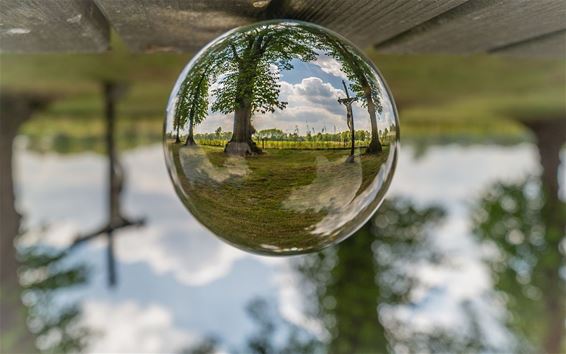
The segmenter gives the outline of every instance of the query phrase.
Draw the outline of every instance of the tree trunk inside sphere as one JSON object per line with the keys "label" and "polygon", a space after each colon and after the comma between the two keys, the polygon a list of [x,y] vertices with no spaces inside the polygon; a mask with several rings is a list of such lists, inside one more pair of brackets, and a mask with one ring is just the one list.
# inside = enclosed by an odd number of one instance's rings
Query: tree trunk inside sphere
{"label": "tree trunk inside sphere", "polygon": [[189,146],[196,145],[196,141],[194,139],[194,127],[193,120],[190,120],[189,125],[189,131],[187,139],[186,138],[185,146]]}
{"label": "tree trunk inside sphere", "polygon": [[232,137],[225,147],[224,151],[228,154],[243,156],[261,154],[262,150],[252,141],[252,135],[255,130],[251,124],[251,105],[248,101],[244,99],[244,103],[234,113],[234,124]]}
{"label": "tree trunk inside sphere", "polygon": [[371,140],[369,145],[366,150],[366,153],[376,154],[382,152],[382,146],[379,140],[379,135],[377,126],[376,107],[371,94],[371,90],[368,86],[365,90],[365,96],[367,103],[368,112],[370,117],[371,127]]}

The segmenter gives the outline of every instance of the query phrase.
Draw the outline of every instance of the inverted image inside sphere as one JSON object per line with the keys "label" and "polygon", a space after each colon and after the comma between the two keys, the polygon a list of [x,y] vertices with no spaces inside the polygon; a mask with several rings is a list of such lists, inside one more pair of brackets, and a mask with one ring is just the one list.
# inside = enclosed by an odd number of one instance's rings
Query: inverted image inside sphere
{"label": "inverted image inside sphere", "polygon": [[371,62],[349,42],[332,32],[317,26],[293,21],[269,21],[238,29],[218,38],[193,58],[179,77],[169,101],[164,129],[164,145],[167,164],[178,195],[191,214],[216,235],[236,247],[260,254],[295,254],[315,251],[345,239],[363,225],[378,208],[391,181],[398,151],[398,122],[393,101],[383,80]]}

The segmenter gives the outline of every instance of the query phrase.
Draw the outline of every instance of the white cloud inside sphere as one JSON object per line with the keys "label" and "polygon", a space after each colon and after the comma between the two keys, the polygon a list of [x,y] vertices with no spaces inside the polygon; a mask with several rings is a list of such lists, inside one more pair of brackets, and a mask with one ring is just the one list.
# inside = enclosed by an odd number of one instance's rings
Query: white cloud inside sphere
{"label": "white cloud inside sphere", "polygon": [[328,74],[335,76],[342,79],[347,80],[347,76],[342,69],[342,65],[335,59],[320,52],[316,60],[312,62],[312,64],[319,66],[321,70]]}
{"label": "white cloud inside sphere", "polygon": [[[288,103],[286,108],[282,110],[277,110],[273,113],[260,114],[256,113],[253,118],[254,126],[257,130],[276,128],[288,132],[293,132],[298,126],[300,136],[306,134],[307,125],[310,131],[314,128],[316,133],[320,132],[324,129],[330,133],[334,132],[334,126],[337,132],[349,130],[346,124],[346,107],[337,102],[338,98],[345,97],[343,90],[337,89],[330,84],[317,77],[306,77],[299,83],[294,84],[284,81],[280,81],[280,100]],[[210,113],[206,120],[196,127],[196,133],[213,132],[219,127],[226,131],[232,131],[232,113],[226,114]],[[356,126],[356,130],[370,130],[370,123],[367,111],[358,103],[354,103],[353,107]]]}

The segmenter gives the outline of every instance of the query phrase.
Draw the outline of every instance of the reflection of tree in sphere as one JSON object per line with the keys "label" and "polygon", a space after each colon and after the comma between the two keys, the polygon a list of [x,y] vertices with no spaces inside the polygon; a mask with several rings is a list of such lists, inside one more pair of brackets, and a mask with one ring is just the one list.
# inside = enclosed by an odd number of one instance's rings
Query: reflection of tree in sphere
{"label": "reflection of tree in sphere", "polygon": [[361,52],[340,36],[320,27],[295,21],[269,21],[234,30],[218,38],[194,57],[179,77],[169,100],[165,125],[165,152],[167,164],[174,184],[181,199],[189,211],[212,232],[235,246],[260,254],[293,254],[313,251],[343,240],[359,228],[377,209],[391,181],[397,155],[399,136],[398,122],[393,100],[377,70]]}

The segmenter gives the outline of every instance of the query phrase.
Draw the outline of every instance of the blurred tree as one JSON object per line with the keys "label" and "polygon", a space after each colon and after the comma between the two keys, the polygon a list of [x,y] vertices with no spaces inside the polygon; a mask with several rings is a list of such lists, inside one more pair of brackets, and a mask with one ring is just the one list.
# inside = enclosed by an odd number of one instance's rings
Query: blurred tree
{"label": "blurred tree", "polygon": [[37,338],[38,347],[42,353],[79,353],[85,349],[89,338],[93,333],[88,329],[80,324],[81,315],[79,307],[75,304],[65,306],[57,304],[54,300],[55,293],[86,284],[88,276],[88,272],[85,266],[79,265],[66,264],[68,252],[64,251],[50,251],[41,246],[33,246],[20,249],[19,256],[21,264],[20,275],[27,307],[29,328]]}
{"label": "blurred tree", "polygon": [[549,120],[529,121],[526,125],[535,135],[542,169],[540,179],[531,178],[519,183],[497,183],[489,187],[487,192],[477,202],[472,218],[475,233],[483,242],[495,244],[500,254],[491,260],[491,268],[497,289],[502,293],[510,313],[509,327],[514,330],[519,341],[518,347],[526,352],[537,352],[554,353],[565,352],[564,331],[566,304],[566,282],[561,274],[566,268],[564,245],[566,241],[566,206],[559,196],[559,178],[560,151],[566,140],[566,120]]}
{"label": "blurred tree", "polygon": [[[20,224],[21,218],[16,209],[12,176],[12,143],[20,125],[31,117],[33,113],[45,107],[54,98],[29,93],[5,91],[0,95],[0,132],[2,148],[0,152],[1,201],[0,216],[1,251],[0,304],[0,351],[4,353],[30,353],[38,351],[34,345],[37,341],[40,351],[52,353],[79,352],[84,348],[89,331],[78,325],[80,314],[76,306],[61,307],[53,302],[54,294],[61,290],[80,285],[86,282],[87,273],[85,267],[66,264],[67,252],[58,252],[49,250],[41,246],[30,246],[16,249],[16,237],[21,233]],[[113,111],[113,104],[107,103],[107,111]],[[106,118],[113,124],[113,113]],[[109,91],[111,85],[105,84],[105,90]],[[22,301],[22,296],[25,301],[25,307]]]}
{"label": "blurred tree", "polygon": [[26,312],[21,301],[21,287],[19,283],[18,273],[19,261],[14,248],[17,235],[20,233],[20,225],[21,217],[16,208],[13,174],[13,141],[21,125],[32,117],[34,113],[43,109],[52,101],[52,97],[25,92],[16,92],[8,90],[1,90],[0,96],[0,237],[0,352],[8,353],[31,352],[35,350],[33,337],[28,332],[26,322]]}
{"label": "blurred tree", "polygon": [[201,340],[196,344],[190,347],[184,348],[181,349],[180,354],[215,354],[219,352],[218,346],[220,345],[220,341],[216,338],[212,336],[208,336]]}
{"label": "blurred tree", "polygon": [[[312,354],[321,353],[322,346],[320,341],[314,336],[303,329],[285,320],[278,314],[276,306],[265,299],[257,298],[249,303],[247,307],[247,312],[257,327],[257,331],[248,338],[245,346],[241,352],[251,354]],[[283,341],[279,341],[277,337],[284,333],[287,334]],[[278,342],[283,344],[277,346]]]}
{"label": "blurred tree", "polygon": [[[460,353],[501,352],[501,348],[497,348],[486,341],[480,315],[469,300],[463,300],[459,305],[466,322],[461,328],[446,328],[433,325],[424,329],[411,326],[391,313],[391,308],[416,308],[415,293],[424,289],[433,296],[437,289],[427,287],[414,271],[415,267],[426,263],[441,267],[451,267],[444,254],[433,245],[430,232],[444,220],[446,214],[442,208],[435,206],[417,207],[408,199],[385,200],[376,216],[354,235],[337,246],[320,252],[295,259],[293,264],[300,278],[300,289],[307,302],[306,314],[312,320],[321,324],[327,331],[328,339],[319,338],[304,328],[290,323],[281,317],[275,305],[262,298],[249,302],[248,313],[257,327],[242,348],[233,352],[260,354],[269,353],[380,353],[397,352],[420,353]],[[204,341],[202,346],[195,346],[195,350],[205,346],[210,353],[219,351],[220,341],[216,339],[211,349],[209,341]],[[387,314],[382,313],[385,307]]]}
{"label": "blurred tree", "polygon": [[[246,340],[244,344],[241,348],[232,348],[229,352],[237,354],[325,354],[323,343],[311,333],[281,317],[274,302],[264,298],[258,297],[249,302],[246,308],[247,313],[254,325],[254,331]],[[223,352],[221,340],[214,336],[207,336],[194,346],[180,350],[182,354],[209,354]]]}
{"label": "blurred tree", "polygon": [[[429,242],[429,230],[444,219],[444,210],[435,206],[417,208],[409,200],[396,199],[385,201],[374,218],[353,236],[332,249],[302,258],[295,264],[304,281],[300,288],[306,292],[305,298],[312,299],[308,313],[315,319],[320,319],[329,332],[328,353],[383,353],[396,351],[402,347],[411,352],[460,352],[486,350],[487,346],[483,343],[479,332],[465,334],[447,329],[419,333],[392,318],[383,318],[379,312],[379,308],[411,305],[411,292],[418,287],[420,281],[407,265],[428,262],[441,263],[442,257]],[[467,309],[467,304],[463,303],[462,310],[470,314],[470,328],[477,326],[478,320]]]}

